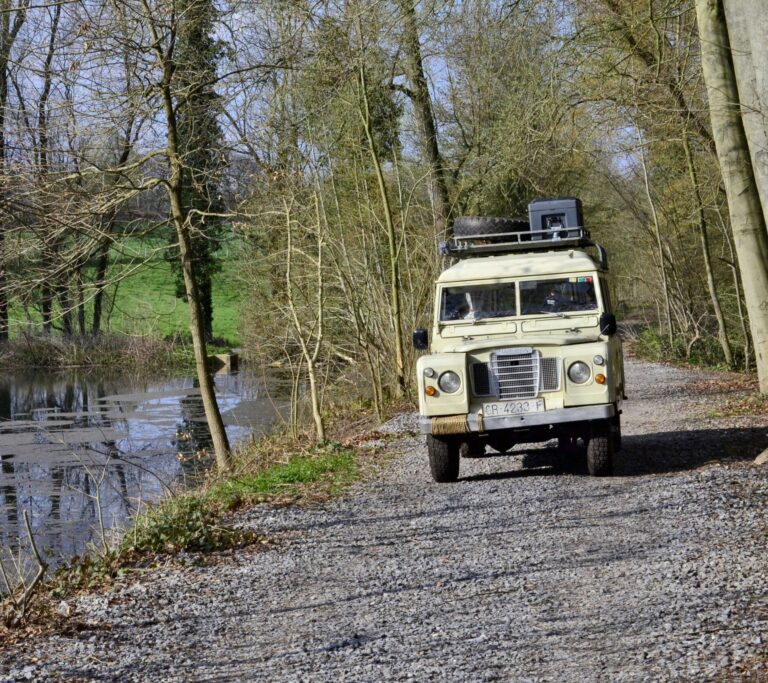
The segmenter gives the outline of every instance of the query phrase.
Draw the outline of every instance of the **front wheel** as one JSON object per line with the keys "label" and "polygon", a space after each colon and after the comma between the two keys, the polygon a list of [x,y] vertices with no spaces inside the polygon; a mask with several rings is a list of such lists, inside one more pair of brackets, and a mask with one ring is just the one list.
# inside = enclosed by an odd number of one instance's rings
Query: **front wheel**
{"label": "front wheel", "polygon": [[601,435],[592,435],[587,446],[587,465],[588,471],[591,476],[610,476],[613,471],[613,459],[615,440],[612,435]]}
{"label": "front wheel", "polygon": [[460,463],[460,451],[461,443],[456,439],[427,435],[427,448],[431,473],[434,481],[440,483],[445,483],[454,482],[458,479]]}

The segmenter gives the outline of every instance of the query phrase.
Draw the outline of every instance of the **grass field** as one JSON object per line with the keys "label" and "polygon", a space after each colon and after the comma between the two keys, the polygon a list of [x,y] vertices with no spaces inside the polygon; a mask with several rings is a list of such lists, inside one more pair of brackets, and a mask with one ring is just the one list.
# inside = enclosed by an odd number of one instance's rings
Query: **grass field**
{"label": "grass field", "polygon": [[[175,279],[170,267],[162,253],[163,242],[155,240],[133,240],[124,245],[122,254],[116,256],[110,270],[110,279],[118,280],[110,292],[113,303],[108,325],[111,331],[164,337],[189,334],[189,317],[187,304],[175,296]],[[222,270],[214,277],[213,306],[213,336],[225,339],[231,345],[238,345],[241,331],[238,327],[241,317],[240,311],[244,301],[245,284],[239,276],[242,255],[240,242],[232,242],[225,245],[216,253],[222,264]]]}
{"label": "grass field", "polygon": [[[108,277],[111,284],[106,291],[102,331],[163,338],[174,336],[189,336],[189,316],[187,304],[175,296],[175,277],[163,255],[164,241],[159,239],[128,239],[121,242],[112,252]],[[215,256],[222,262],[222,269],[214,278],[213,305],[213,331],[215,337],[223,339],[230,346],[239,346],[241,335],[240,323],[242,319],[241,310],[245,302],[247,288],[242,276],[242,243],[236,239],[224,244]],[[12,308],[12,333],[39,323],[39,315],[35,312]],[[92,308],[88,305],[89,326]],[[93,295],[87,292],[86,298]]]}

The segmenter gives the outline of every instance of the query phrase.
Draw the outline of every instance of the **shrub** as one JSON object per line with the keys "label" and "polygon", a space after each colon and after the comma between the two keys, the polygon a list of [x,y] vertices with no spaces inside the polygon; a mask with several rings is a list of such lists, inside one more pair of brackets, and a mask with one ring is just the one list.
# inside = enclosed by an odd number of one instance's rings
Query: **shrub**
{"label": "shrub", "polygon": [[212,551],[239,546],[253,541],[256,537],[253,532],[222,525],[219,512],[209,499],[195,494],[187,494],[169,499],[163,503],[152,507],[146,512],[138,517],[133,528],[123,541],[121,551],[129,554],[140,553],[173,553],[181,551]]}

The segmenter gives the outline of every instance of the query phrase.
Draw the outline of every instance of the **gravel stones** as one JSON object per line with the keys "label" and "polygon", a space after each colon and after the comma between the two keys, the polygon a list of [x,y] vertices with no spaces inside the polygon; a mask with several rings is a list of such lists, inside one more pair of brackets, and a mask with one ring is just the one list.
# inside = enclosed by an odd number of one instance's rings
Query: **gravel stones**
{"label": "gravel stones", "polygon": [[[460,482],[442,486],[431,482],[422,438],[408,435],[386,447],[399,451],[378,474],[327,504],[304,508],[261,505],[243,514],[240,521],[278,540],[264,551],[250,549],[226,556],[209,565],[162,568],[126,582],[104,595],[86,596],[71,603],[76,618],[87,626],[75,635],[45,637],[0,656],[0,681],[31,680],[205,681],[634,681],[713,681],[768,676],[765,666],[768,631],[768,588],[765,563],[768,472],[749,463],[768,443],[768,426],[757,418],[737,428],[726,418],[706,418],[706,400],[690,388],[708,374],[636,362],[626,364],[631,400],[625,405],[624,448],[617,461],[617,477],[602,479],[563,473],[550,466],[556,453],[545,446],[515,449],[510,456],[463,459]],[[389,422],[385,429],[410,433],[416,424],[410,414]]]}

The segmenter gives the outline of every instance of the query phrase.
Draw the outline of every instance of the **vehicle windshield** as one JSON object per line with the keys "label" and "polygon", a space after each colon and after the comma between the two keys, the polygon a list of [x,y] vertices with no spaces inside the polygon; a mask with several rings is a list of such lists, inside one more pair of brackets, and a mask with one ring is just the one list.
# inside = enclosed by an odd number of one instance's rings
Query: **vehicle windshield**
{"label": "vehicle windshield", "polygon": [[590,275],[564,278],[520,281],[520,302],[522,315],[584,311],[597,309],[597,302],[593,278]]}
{"label": "vehicle windshield", "polygon": [[[445,287],[442,290],[440,317],[441,322],[465,320],[477,320],[541,314],[550,314],[587,311],[592,311],[598,309],[594,280],[593,276],[573,276],[562,278],[553,278],[481,285],[469,285]],[[516,289],[519,285],[520,292],[520,309],[518,313],[516,298]]]}
{"label": "vehicle windshield", "polygon": [[517,315],[515,287],[515,283],[500,283],[496,284],[448,287],[442,289],[441,311],[440,316],[441,321],[468,320],[477,320],[491,318],[509,317]]}

